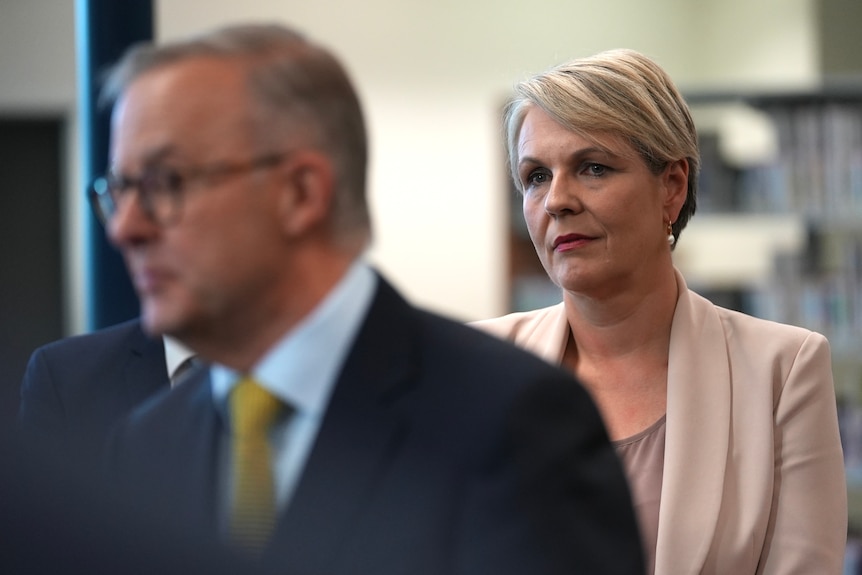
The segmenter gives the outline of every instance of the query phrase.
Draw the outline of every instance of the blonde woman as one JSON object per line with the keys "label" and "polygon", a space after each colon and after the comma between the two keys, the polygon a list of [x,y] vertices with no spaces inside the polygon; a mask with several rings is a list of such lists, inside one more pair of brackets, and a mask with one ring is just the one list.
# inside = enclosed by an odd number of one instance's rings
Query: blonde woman
{"label": "blonde woman", "polygon": [[598,406],[629,476],[651,574],[840,574],[842,569],[847,519],[846,489],[828,342],[819,333],[758,319],[719,307],[689,290],[670,254],[695,209],[699,157],[697,135],[687,105],[666,73],[649,58],[629,50],[615,50],[567,63],[520,83],[507,109],[505,123],[512,178],[523,195],[523,213],[536,251],[551,279],[563,290],[560,305],[474,324],[571,370],[586,384]]}

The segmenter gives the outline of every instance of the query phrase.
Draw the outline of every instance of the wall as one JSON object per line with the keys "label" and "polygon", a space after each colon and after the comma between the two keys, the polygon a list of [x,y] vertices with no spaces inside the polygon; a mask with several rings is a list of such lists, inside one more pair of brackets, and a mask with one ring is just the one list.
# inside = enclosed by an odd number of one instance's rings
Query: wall
{"label": "wall", "polygon": [[820,65],[821,39],[816,4],[822,0],[712,0],[701,4],[695,32],[691,43],[693,59],[689,63],[689,69],[673,74],[681,83],[719,88],[724,90],[747,89],[783,89],[811,87],[819,82],[821,74]]}
{"label": "wall", "polygon": [[[696,3],[680,0],[607,0],[600,4],[583,0],[535,0],[528,2],[477,0],[367,0],[363,2],[259,0],[162,0],[156,3],[158,38],[171,38],[239,19],[276,19],[293,23],[338,53],[352,72],[365,104],[372,136],[371,196],[377,233],[371,257],[415,301],[468,320],[504,312],[506,184],[497,112],[514,81],[565,59],[619,46],[635,48],[655,57],[683,87],[762,83],[792,85],[816,82],[817,52],[811,0],[712,0]],[[74,107],[74,18],[71,0],[0,0],[0,113],[23,106],[46,106],[71,111]],[[69,293],[77,311],[81,309],[80,247],[70,257],[75,290]],[[69,205],[69,238],[74,238],[80,205]],[[82,200],[77,183],[70,197]],[[76,151],[69,147],[73,165]]]}
{"label": "wall", "polygon": [[822,49],[820,55],[820,64],[826,79],[835,82],[851,81],[858,85],[862,74],[862,36],[859,32],[859,25],[862,20],[862,3],[851,0],[820,0],[817,5],[818,11],[819,34],[822,39]]}
{"label": "wall", "polygon": [[[0,0],[0,115],[7,117],[19,116],[57,118],[64,121],[65,174],[60,205],[63,212],[62,236],[66,298],[64,306],[66,311],[62,322],[71,333],[83,330],[85,316],[83,286],[83,242],[81,234],[84,205],[79,181],[77,129],[74,18],[74,0]],[[8,241],[1,235],[2,241]]]}
{"label": "wall", "polygon": [[66,0],[0,0],[0,70],[2,74],[0,85],[0,106],[4,110],[72,110],[75,99],[74,2]]}

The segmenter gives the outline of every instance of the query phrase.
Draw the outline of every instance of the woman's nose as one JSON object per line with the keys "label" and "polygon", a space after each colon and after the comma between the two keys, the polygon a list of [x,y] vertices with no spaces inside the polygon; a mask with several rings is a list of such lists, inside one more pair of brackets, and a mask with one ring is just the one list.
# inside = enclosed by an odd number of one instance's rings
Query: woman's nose
{"label": "woman's nose", "polygon": [[555,177],[551,182],[547,193],[545,199],[544,207],[547,213],[555,217],[569,213],[577,213],[583,210],[576,183],[564,177]]}

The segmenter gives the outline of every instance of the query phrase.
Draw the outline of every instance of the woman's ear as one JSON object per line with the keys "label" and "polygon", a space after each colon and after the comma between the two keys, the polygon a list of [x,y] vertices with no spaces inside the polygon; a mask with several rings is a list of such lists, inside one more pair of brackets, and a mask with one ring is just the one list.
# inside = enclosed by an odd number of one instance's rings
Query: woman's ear
{"label": "woman's ear", "polygon": [[663,173],[662,178],[664,186],[664,208],[667,214],[668,221],[674,222],[678,217],[680,211],[687,197],[688,189],[689,163],[687,159],[684,158],[673,162],[668,165]]}
{"label": "woman's ear", "polygon": [[283,230],[289,237],[301,237],[317,227],[329,218],[335,192],[335,180],[332,162],[327,156],[312,150],[304,150],[295,153],[287,159],[279,172],[280,178],[279,216]]}

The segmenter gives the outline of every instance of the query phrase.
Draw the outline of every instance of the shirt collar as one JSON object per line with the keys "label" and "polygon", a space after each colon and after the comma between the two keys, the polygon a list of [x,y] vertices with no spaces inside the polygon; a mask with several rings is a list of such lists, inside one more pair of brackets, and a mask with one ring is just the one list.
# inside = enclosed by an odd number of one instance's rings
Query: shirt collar
{"label": "shirt collar", "polygon": [[[308,314],[297,326],[282,337],[253,368],[251,374],[262,386],[298,411],[313,415],[323,413],[334,384],[369,307],[377,284],[377,277],[366,263],[357,261],[317,307]],[[213,364],[210,369],[213,394],[217,407],[222,409],[231,390],[242,374],[223,365]]]}
{"label": "shirt collar", "polygon": [[173,385],[174,380],[178,370],[185,361],[195,356],[194,352],[177,340],[169,336],[163,336],[166,365],[167,369],[167,374]]}

